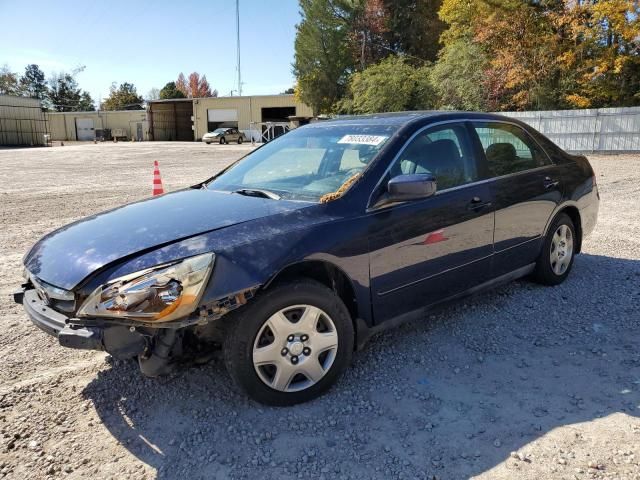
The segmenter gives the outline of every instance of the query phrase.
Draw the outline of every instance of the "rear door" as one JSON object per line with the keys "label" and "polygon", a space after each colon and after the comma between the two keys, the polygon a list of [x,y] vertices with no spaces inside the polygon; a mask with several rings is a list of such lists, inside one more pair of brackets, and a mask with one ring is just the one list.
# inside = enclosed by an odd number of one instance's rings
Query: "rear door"
{"label": "rear door", "polygon": [[475,141],[481,145],[479,149],[484,155],[484,175],[491,179],[489,184],[495,205],[494,255],[492,271],[492,276],[496,277],[532,263],[536,260],[541,246],[542,238],[546,225],[556,206],[562,199],[559,167],[555,166],[544,151],[524,129],[514,124],[490,121],[482,122],[475,121],[471,123],[477,135]]}
{"label": "rear door", "polygon": [[433,197],[396,204],[373,211],[370,234],[370,276],[375,322],[380,322],[446,299],[487,280],[490,273],[494,220],[491,193],[487,182],[481,181],[468,131],[464,123],[449,123],[422,130],[412,137],[394,161],[379,187],[384,189],[390,178],[403,174],[430,173],[437,177],[438,191]]}

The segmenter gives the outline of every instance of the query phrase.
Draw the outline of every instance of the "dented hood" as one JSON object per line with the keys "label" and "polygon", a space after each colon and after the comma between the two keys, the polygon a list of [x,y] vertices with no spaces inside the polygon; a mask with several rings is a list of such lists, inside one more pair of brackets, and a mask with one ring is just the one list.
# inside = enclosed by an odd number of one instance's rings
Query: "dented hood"
{"label": "dented hood", "polygon": [[29,272],[45,282],[64,289],[71,289],[96,270],[119,260],[196,235],[263,217],[308,206],[302,202],[279,201],[200,189],[188,189],[127,205],[86,218],[61,228],[43,237],[25,257],[24,262]]}

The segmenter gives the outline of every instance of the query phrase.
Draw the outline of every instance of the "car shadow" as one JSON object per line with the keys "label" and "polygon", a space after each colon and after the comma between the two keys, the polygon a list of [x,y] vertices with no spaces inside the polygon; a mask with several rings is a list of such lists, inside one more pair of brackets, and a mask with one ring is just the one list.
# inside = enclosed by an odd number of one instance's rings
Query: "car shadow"
{"label": "car shadow", "polygon": [[640,314],[640,261],[584,254],[578,257],[571,276],[562,286],[547,288],[522,280],[466,300],[374,338],[362,352],[355,354],[353,364],[338,385],[319,400],[289,408],[263,407],[236,391],[220,363],[182,369],[170,377],[157,380],[142,378],[132,362],[111,362],[83,391],[84,397],[91,400],[109,432],[137,458],[156,469],[158,478],[174,478],[188,473],[189,478],[331,478],[391,478],[401,471],[409,478],[467,478],[487,471],[508,460],[510,452],[524,449],[533,441],[559,427],[595,420],[616,413],[637,416],[640,403],[640,365],[638,321]]}

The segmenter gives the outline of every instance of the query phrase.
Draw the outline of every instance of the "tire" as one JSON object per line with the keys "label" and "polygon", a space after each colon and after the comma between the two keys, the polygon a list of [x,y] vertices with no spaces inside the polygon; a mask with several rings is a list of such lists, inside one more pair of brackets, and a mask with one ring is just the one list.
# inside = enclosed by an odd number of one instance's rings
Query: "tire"
{"label": "tire", "polygon": [[243,137],[241,136],[239,136],[237,143],[240,144],[244,143],[243,142]]}
{"label": "tire", "polygon": [[288,406],[312,400],[327,391],[338,379],[350,363],[354,344],[353,324],[348,311],[341,299],[330,289],[312,280],[305,279],[295,282],[285,283],[271,288],[244,307],[230,314],[227,322],[229,327],[224,343],[223,352],[226,367],[234,383],[256,401],[267,405]]}
{"label": "tire", "polygon": [[534,273],[535,280],[541,284],[553,286],[564,282],[571,270],[575,257],[577,245],[575,227],[572,220],[568,215],[561,213],[554,219],[549,228],[543,244],[542,250],[536,262]]}
{"label": "tire", "polygon": [[219,144],[223,145],[226,144],[226,140],[225,137],[221,137],[219,141]]}
{"label": "tire", "polygon": [[207,145],[210,145],[211,143],[212,142],[209,141],[205,142]]}

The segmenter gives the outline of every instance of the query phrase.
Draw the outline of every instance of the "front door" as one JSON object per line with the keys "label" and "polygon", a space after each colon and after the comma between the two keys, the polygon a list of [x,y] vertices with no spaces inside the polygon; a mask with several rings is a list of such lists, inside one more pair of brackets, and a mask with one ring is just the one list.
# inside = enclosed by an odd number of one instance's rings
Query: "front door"
{"label": "front door", "polygon": [[451,297],[488,280],[493,246],[494,215],[490,188],[486,182],[482,183],[466,125],[459,123],[448,123],[420,131],[409,140],[394,162],[384,180],[382,185],[395,175],[416,173],[431,173],[436,177],[438,192],[430,198],[387,206],[372,212],[373,219],[370,235],[370,275],[375,323],[410,312]]}
{"label": "front door", "polygon": [[489,183],[494,201],[496,214],[495,219],[493,276],[499,276],[535,262],[540,250],[545,227],[562,196],[559,171],[560,167],[554,165],[546,154],[528,134],[520,126],[498,122],[473,122],[472,124],[484,152],[488,176],[492,179]]}

